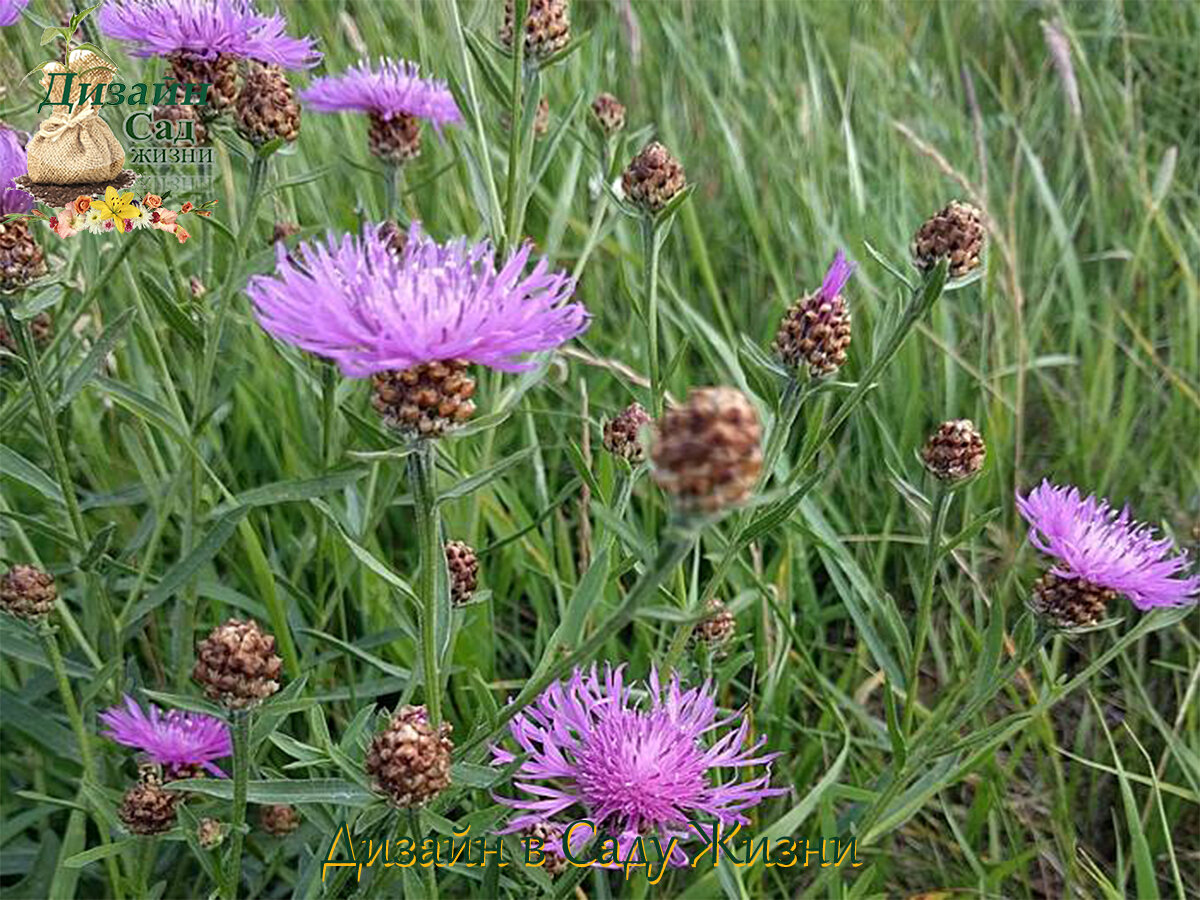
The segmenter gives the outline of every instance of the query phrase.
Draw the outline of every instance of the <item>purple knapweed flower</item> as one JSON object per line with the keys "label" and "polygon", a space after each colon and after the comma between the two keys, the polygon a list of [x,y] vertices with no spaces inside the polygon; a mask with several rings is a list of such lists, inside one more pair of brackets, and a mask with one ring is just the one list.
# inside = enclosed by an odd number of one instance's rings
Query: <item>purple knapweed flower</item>
{"label": "purple knapweed flower", "polygon": [[15,25],[20,19],[22,10],[28,5],[28,0],[0,0],[0,27]]}
{"label": "purple knapweed flower", "polygon": [[1184,576],[1189,564],[1186,552],[1172,554],[1173,544],[1169,538],[1156,539],[1150,526],[1132,520],[1128,506],[1118,512],[1105,501],[1092,495],[1082,498],[1078,488],[1056,486],[1045,480],[1025,496],[1017,495],[1016,502],[1021,515],[1030,523],[1029,540],[1038,549],[1057,558],[1061,563],[1050,571],[1066,580],[1080,578],[1095,585],[1126,595],[1139,610],[1179,606],[1194,602],[1200,589],[1200,575]]}
{"label": "purple knapweed flower", "polygon": [[249,0],[108,0],[100,9],[98,20],[102,30],[107,36],[133,44],[132,54],[139,56],[155,56],[186,52],[213,59],[222,54],[230,54],[292,69],[307,68],[317,64],[321,58],[312,38],[294,38],[285,33],[286,21],[278,11],[269,16],[260,14]]}
{"label": "purple knapweed flower", "polygon": [[[688,821],[720,822],[722,826],[749,822],[743,812],[785,790],[770,788],[770,762],[779,754],[758,752],[766,738],[746,746],[750,724],[745,718],[733,729],[739,715],[719,716],[711,682],[683,692],[677,676],[664,686],[652,670],[645,701],[635,699],[633,688],[624,684],[622,667],[607,667],[601,677],[594,666],[588,674],[577,668],[569,681],[553,683],[538,699],[515,716],[508,727],[518,752],[493,746],[493,765],[506,765],[527,754],[512,780],[529,798],[498,798],[502,803],[522,812],[507,825],[506,832],[539,827],[559,835],[564,824],[585,818],[594,823],[596,832],[617,836],[623,854],[638,837],[658,836],[661,842],[699,838]],[[767,774],[741,781],[735,780],[738,770],[765,765]],[[584,842],[593,830],[576,829],[570,843]],[[560,848],[547,844],[548,853]]]}
{"label": "purple knapweed flower", "polygon": [[109,728],[103,734],[120,744],[140,749],[154,762],[176,771],[198,766],[221,778],[225,775],[212,761],[233,754],[228,724],[210,715],[173,710],[165,713],[150,703],[148,716],[133,699],[126,694],[124,708],[117,706],[99,715],[99,720]]}
{"label": "purple knapweed flower", "polygon": [[27,170],[26,154],[19,141],[16,132],[0,124],[0,215],[29,212],[33,207],[33,197],[26,192],[13,186],[13,179],[26,174]]}
{"label": "purple knapweed flower", "polygon": [[436,127],[462,122],[461,114],[451,92],[444,81],[420,77],[418,65],[409,61],[380,58],[376,68],[367,60],[339,74],[315,79],[309,88],[301,92],[301,99],[313,109],[323,112],[355,111],[375,114],[387,122],[396,116],[405,115],[428,120]]}
{"label": "purple knapweed flower", "polygon": [[589,319],[583,305],[569,301],[576,283],[563,272],[552,272],[544,257],[525,275],[532,248],[528,243],[515,252],[498,272],[490,242],[469,244],[464,238],[440,245],[413,225],[400,252],[374,226],[368,226],[363,236],[349,235],[300,245],[290,253],[281,243],[277,249],[277,274],[251,277],[246,290],[262,327],[278,339],[337,362],[347,377],[360,377],[445,360],[463,360],[507,371],[530,369],[524,356],[556,347],[584,331]]}
{"label": "purple knapweed flower", "polygon": [[832,301],[838,297],[857,267],[857,263],[848,260],[844,252],[839,249],[835,255],[835,259],[827,271],[818,294],[823,300]]}

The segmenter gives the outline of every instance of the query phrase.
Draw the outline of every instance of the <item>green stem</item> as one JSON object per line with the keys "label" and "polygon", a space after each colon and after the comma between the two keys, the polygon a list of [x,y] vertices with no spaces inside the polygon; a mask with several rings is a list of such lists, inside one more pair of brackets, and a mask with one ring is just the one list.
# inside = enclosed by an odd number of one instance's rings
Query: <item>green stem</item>
{"label": "green stem", "polygon": [[642,234],[644,270],[644,313],[648,335],[648,367],[650,383],[650,397],[651,415],[655,420],[661,416],[663,404],[658,339],[659,326],[658,317],[658,276],[660,243],[657,225],[650,217],[642,219]]}
{"label": "green stem", "polygon": [[939,562],[941,538],[951,495],[941,482],[936,482],[934,490],[929,533],[924,562],[923,579],[917,607],[917,616],[908,678],[903,730],[906,735],[910,734],[919,700],[919,685],[921,661],[930,629],[935,578]]}
{"label": "green stem", "polygon": [[226,900],[235,900],[241,881],[241,874],[250,762],[249,754],[250,716],[246,710],[236,710],[232,712],[233,774],[233,794],[230,831],[231,843],[229,859],[224,871],[225,879],[222,894]]}
{"label": "green stem", "polygon": [[[78,744],[84,783],[98,785],[89,734],[70,684],[55,633],[49,625],[43,623],[40,632],[45,650],[55,677],[60,697]],[[110,855],[105,858],[107,873],[116,898],[123,898],[123,889],[115,857]],[[108,825],[98,813],[93,814],[102,845],[107,846],[111,842]]]}
{"label": "green stem", "polygon": [[[505,249],[517,246],[520,242],[518,219],[518,206],[522,205],[519,184],[519,176],[522,158],[521,145],[524,120],[523,109],[524,92],[522,75],[524,59],[524,29],[514,27],[509,105],[510,125],[506,196]],[[514,22],[520,23],[525,21],[529,0],[515,0]]]}
{"label": "green stem", "polygon": [[441,683],[439,675],[436,624],[439,612],[438,570],[445,565],[443,551],[440,545],[436,493],[434,482],[435,446],[430,440],[421,440],[415,450],[407,456],[410,483],[417,529],[419,555],[418,596],[422,609],[421,636],[426,705],[431,723],[435,728],[441,721]]}

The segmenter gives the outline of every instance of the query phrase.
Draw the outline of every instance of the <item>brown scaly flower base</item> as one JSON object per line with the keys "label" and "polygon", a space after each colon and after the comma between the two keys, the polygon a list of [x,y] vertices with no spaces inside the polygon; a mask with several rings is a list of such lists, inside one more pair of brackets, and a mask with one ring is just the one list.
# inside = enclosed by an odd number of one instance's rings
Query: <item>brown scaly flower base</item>
{"label": "brown scaly flower base", "polygon": [[954,201],[924,223],[917,232],[912,241],[911,251],[915,265],[924,272],[932,269],[942,257],[949,257],[949,277],[961,278],[980,265],[986,236],[983,214],[980,210],[969,204]]}
{"label": "brown scaly flower base", "polygon": [[453,744],[449,737],[451,726],[443,722],[436,731],[429,723],[426,709],[422,706],[404,706],[391,720],[384,730],[376,734],[372,741],[365,762],[367,772],[375,779],[378,789],[387,795],[395,806],[405,808],[419,806],[434,798],[451,784],[450,766]]}
{"label": "brown scaly flower base", "polygon": [[840,294],[829,300],[818,292],[802,299],[793,304],[781,321],[774,344],[775,351],[780,360],[791,369],[807,368],[814,378],[833,374],[845,364],[852,336],[852,324],[851,315],[844,299]]}
{"label": "brown scaly flower base", "polygon": [[375,374],[372,378],[374,387],[373,406],[381,415],[387,425],[415,437],[428,438],[439,437],[455,426],[464,423],[474,414],[475,406],[471,399],[475,390],[475,380],[466,372],[469,364],[466,360],[448,360],[418,365],[404,370],[393,370]]}
{"label": "brown scaly flower base", "polygon": [[176,810],[181,798],[181,794],[163,789],[157,779],[152,776],[144,776],[142,782],[126,791],[117,815],[132,834],[146,836],[161,834],[171,829],[176,822]]}
{"label": "brown scaly flower base", "polygon": [[173,146],[194,147],[208,144],[208,130],[198,106],[176,104],[159,106],[154,107],[151,114],[153,122],[166,121],[171,122],[175,133],[179,133],[180,123],[191,121],[194,141],[178,140],[173,142]]}
{"label": "brown scaly flower base", "polygon": [[375,156],[394,165],[402,165],[418,157],[421,150],[420,120],[416,117],[401,113],[385,120],[379,113],[372,112],[369,116],[369,128],[368,139],[370,152]]}
{"label": "brown scaly flower base", "polygon": [[974,475],[982,469],[986,455],[986,446],[981,435],[971,420],[961,419],[944,422],[928,440],[922,452],[922,456],[926,469],[936,478],[944,482],[952,483]]}
{"label": "brown scaly flower base", "polygon": [[714,649],[728,643],[733,637],[736,631],[736,619],[721,600],[714,598],[708,602],[707,611],[707,616],[694,627],[693,638],[697,642]]}
{"label": "brown scaly flower base", "polygon": [[1035,582],[1029,602],[1030,609],[1056,628],[1065,629],[1083,628],[1098,624],[1105,618],[1109,604],[1116,599],[1116,592],[1096,585],[1082,578],[1066,579],[1048,571]]}
{"label": "brown scaly flower base", "polygon": [[[546,58],[565,48],[570,40],[569,0],[529,0],[525,25],[525,51],[531,58]],[[515,10],[513,0],[506,0],[503,23],[500,32],[501,45],[511,50],[513,42]]]}
{"label": "brown scaly flower base", "polygon": [[637,465],[645,459],[645,448],[641,439],[641,431],[651,422],[651,418],[640,403],[634,402],[614,418],[605,423],[603,430],[603,446],[608,452],[625,459],[632,465]]}
{"label": "brown scaly flower base", "polygon": [[301,125],[301,109],[295,98],[293,89],[282,68],[250,61],[244,86],[239,94],[235,110],[235,120],[238,133],[258,148],[280,138],[287,142],[296,141]]}
{"label": "brown scaly flower base", "polygon": [[216,628],[198,646],[193,678],[203,686],[207,696],[232,710],[254,705],[278,691],[282,661],[275,652],[275,636],[262,632],[256,622],[231,619]]}
{"label": "brown scaly flower base", "polygon": [[629,164],[622,175],[622,189],[628,201],[646,212],[658,213],[688,185],[683,167],[664,145],[656,141],[647,145]]}
{"label": "brown scaly flower base", "polygon": [[57,593],[54,576],[31,565],[18,564],[11,567],[0,579],[0,609],[18,618],[32,622],[42,620],[53,611]]}
{"label": "brown scaly flower base", "polygon": [[[171,76],[180,83],[208,83],[212,85],[208,92],[206,106],[188,107],[203,111],[202,115],[212,118],[229,111],[235,106],[239,96],[238,81],[238,56],[231,54],[219,54],[215,59],[209,60],[198,54],[185,51],[170,55]],[[182,104],[185,96],[176,96],[176,104]],[[176,94],[184,94],[186,89],[180,88]]]}
{"label": "brown scaly flower base", "polygon": [[450,584],[452,605],[457,606],[464,605],[470,600],[477,588],[479,566],[477,556],[473,548],[461,541],[448,541],[445,546],[445,553]]}
{"label": "brown scaly flower base", "polygon": [[[43,311],[35,316],[28,324],[35,346],[39,349],[47,345],[53,336],[53,320],[48,312]],[[10,333],[4,321],[0,318],[0,347],[15,355],[20,355],[20,349],[17,343],[16,336]],[[0,362],[1,367],[4,362]]]}
{"label": "brown scaly flower base", "polygon": [[0,292],[8,292],[22,289],[47,272],[43,250],[35,239],[27,220],[12,219],[0,222]]}
{"label": "brown scaly flower base", "polygon": [[283,837],[295,831],[300,826],[300,817],[295,808],[286,804],[274,804],[261,807],[259,820],[261,828],[268,833],[277,837]]}

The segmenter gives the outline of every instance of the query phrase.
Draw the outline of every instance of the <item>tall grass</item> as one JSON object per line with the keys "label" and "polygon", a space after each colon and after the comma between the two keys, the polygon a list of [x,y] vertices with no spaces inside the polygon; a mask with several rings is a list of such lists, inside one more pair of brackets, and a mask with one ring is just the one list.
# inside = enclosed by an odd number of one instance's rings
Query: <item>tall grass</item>
{"label": "tall grass", "polygon": [[[779,756],[773,782],[791,790],[754,810],[755,836],[857,836],[861,868],[722,868],[673,871],[656,887],[591,868],[549,882],[522,869],[382,869],[320,871],[335,830],[346,820],[377,840],[405,828],[365,791],[361,747],[389,709],[424,694],[416,607],[418,539],[406,469],[381,438],[362,383],[328,380],[320,364],[267,338],[233,289],[223,330],[215,326],[222,285],[273,268],[272,223],[298,222],[304,239],[395,214],[362,117],[305,115],[299,141],[274,156],[262,201],[235,245],[215,226],[161,253],[150,234],[122,258],[114,241],[42,239],[54,259],[56,339],[40,356],[82,521],[73,524],[29,383],[7,359],[0,383],[0,558],[38,564],[58,575],[64,667],[88,728],[125,691],[157,691],[179,704],[199,696],[189,677],[193,641],[230,614],[253,616],[287,642],[285,690],[254,723],[250,802],[296,802],[305,825],[289,839],[248,833],[239,895],[565,896],[858,897],[957,892],[997,897],[1184,897],[1200,895],[1200,651],[1196,613],[1141,615],[1124,603],[1115,626],[1072,639],[1035,633],[1022,607],[1039,567],[1011,500],[1044,476],[1125,502],[1187,546],[1200,519],[1200,203],[1197,198],[1200,5],[1185,3],[1005,3],[577,2],[571,12],[583,47],[540,79],[552,113],[550,134],[533,148],[534,183],[520,235],[506,200],[509,143],[503,108],[463,36],[495,36],[499,4],[294,2],[284,5],[292,32],[319,35],[328,72],[380,53],[412,59],[452,84],[478,118],[436,140],[405,173],[398,204],[435,236],[533,240],[562,268],[582,267],[578,296],[594,315],[590,330],[530,375],[481,377],[480,413],[507,412],[495,429],[440,444],[437,482],[444,533],[479,548],[485,601],[453,616],[443,706],[458,745],[454,787],[420,816],[422,829],[491,831],[502,815],[484,753],[504,705],[531,677],[595,634],[593,660],[627,664],[636,676],[669,659],[688,680],[714,677],[723,706],[744,709]],[[732,541],[759,510],[712,526],[619,633],[595,631],[625,601],[664,532],[664,498],[642,477],[620,513],[621,469],[600,449],[599,424],[644,394],[650,368],[642,319],[643,247],[637,225],[602,204],[586,104],[603,89],[627,103],[631,130],[650,130],[681,157],[696,191],[680,208],[661,253],[658,342],[664,392],[678,400],[694,385],[732,384],[754,394],[769,421],[777,399],[748,345],[767,346],[787,304],[815,286],[839,246],[860,263],[849,291],[856,332],[841,385],[808,398],[774,472],[773,490],[806,489],[744,547]],[[135,772],[124,750],[94,737],[95,781],[81,780],[81,748],[37,634],[6,617],[0,625],[0,883],[10,897],[203,896],[215,887],[214,857],[194,842],[194,819],[231,816],[223,786],[185,806],[179,829],[150,850],[118,830],[114,809]],[[982,205],[993,225],[984,277],[939,299],[881,372],[871,370],[909,295],[881,260],[907,271],[908,240],[920,222],[954,196]],[[930,488],[914,452],[940,420],[967,417],[979,424],[990,448],[983,476],[955,495],[944,533],[961,538],[939,561],[918,700],[906,729],[905,692],[930,516]],[[0,33],[6,85],[0,117],[33,129],[35,93],[15,82],[41,58],[30,21]],[[738,641],[723,657],[675,648],[688,611],[714,595],[737,614]],[[235,232],[247,208],[248,162],[221,142],[220,217]],[[1042,24],[1055,21],[1068,42],[1082,110],[1077,116]],[[831,434],[831,418],[868,374],[862,401]],[[60,4],[33,2],[34,15],[57,19]],[[185,288],[195,274],[208,291],[196,302]]]}

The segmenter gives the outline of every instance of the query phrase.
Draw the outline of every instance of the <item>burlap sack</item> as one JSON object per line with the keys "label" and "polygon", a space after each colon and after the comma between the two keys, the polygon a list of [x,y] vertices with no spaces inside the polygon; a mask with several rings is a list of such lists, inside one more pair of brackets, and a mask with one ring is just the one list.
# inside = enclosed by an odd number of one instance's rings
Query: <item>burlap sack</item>
{"label": "burlap sack", "polygon": [[89,103],[70,113],[61,110],[42,122],[37,133],[29,141],[26,150],[29,178],[36,183],[63,185],[111,180],[121,172],[125,161],[124,150],[112,131]]}

